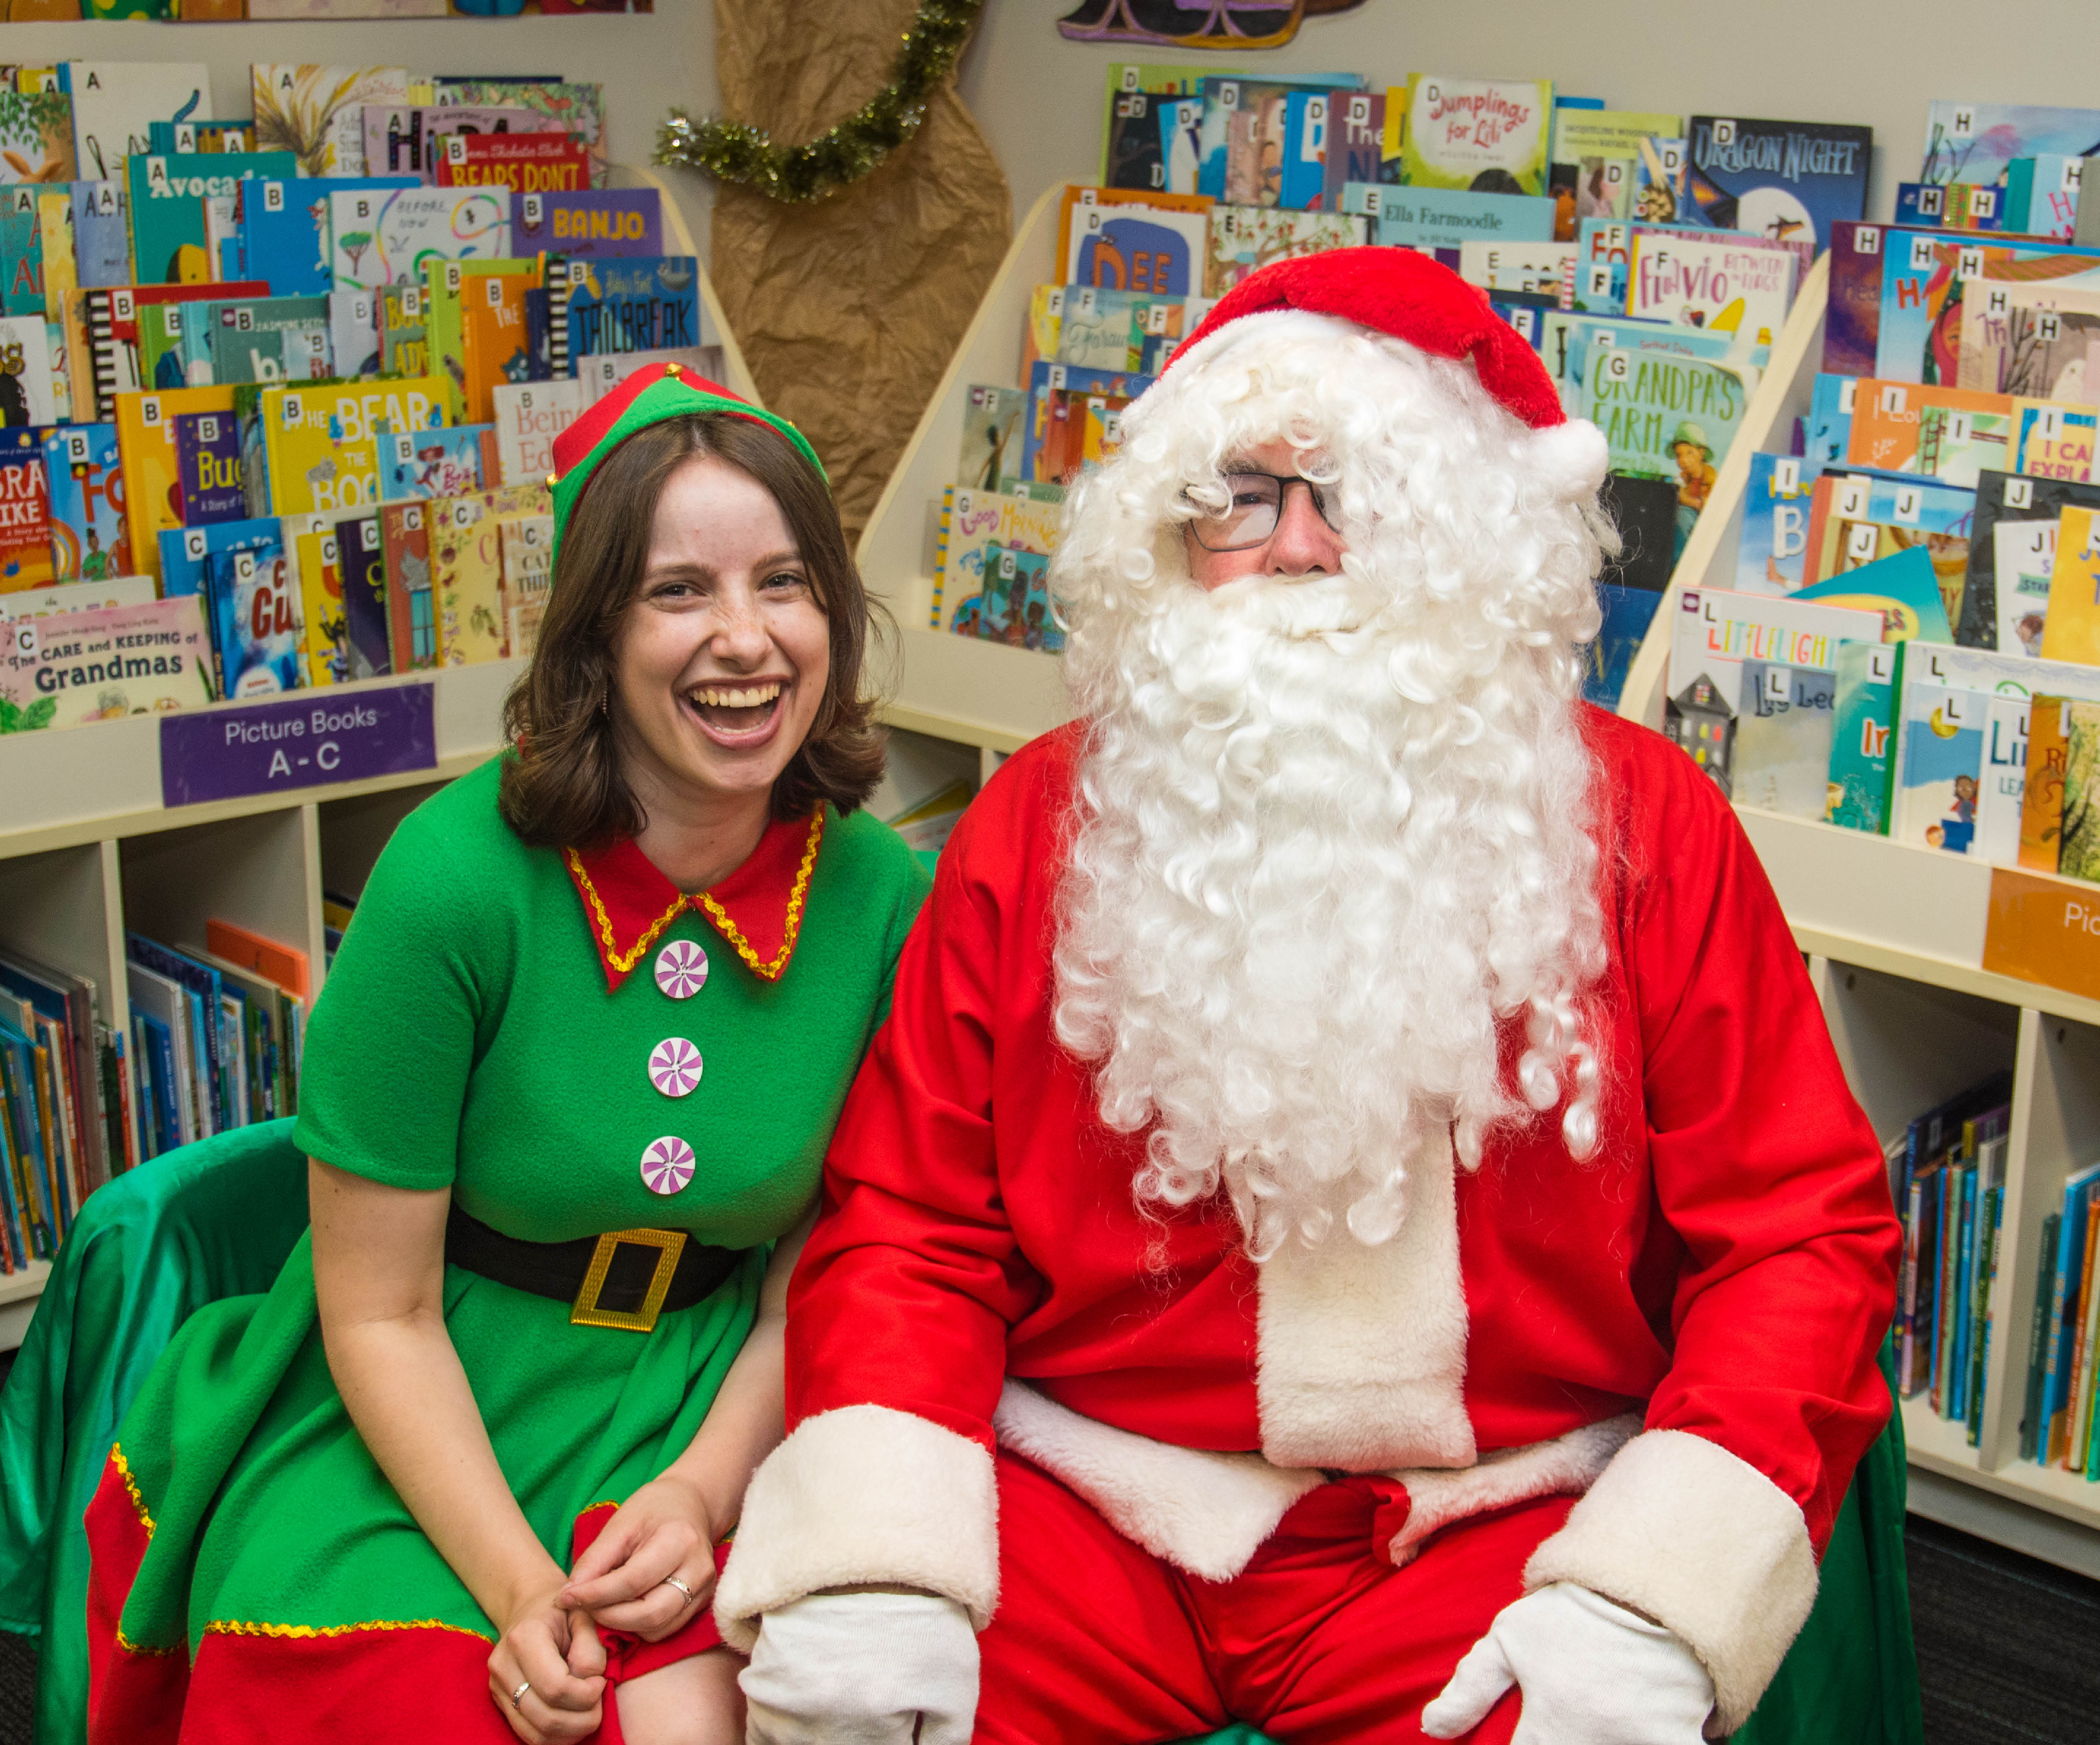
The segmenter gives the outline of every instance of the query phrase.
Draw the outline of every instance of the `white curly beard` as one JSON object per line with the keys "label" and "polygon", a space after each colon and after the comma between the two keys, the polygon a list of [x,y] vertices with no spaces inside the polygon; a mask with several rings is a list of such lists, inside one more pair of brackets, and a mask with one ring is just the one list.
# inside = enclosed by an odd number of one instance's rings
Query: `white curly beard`
{"label": "white curly beard", "polygon": [[[1207,595],[1187,581],[1177,524],[1131,556],[1155,493],[1132,483],[1148,465],[1170,478],[1201,475],[1158,442],[1127,448],[1131,463],[1081,488],[1060,562],[1076,612],[1068,674],[1091,724],[1057,948],[1058,1037],[1095,1067],[1100,1114],[1112,1130],[1149,1130],[1138,1198],[1180,1207],[1225,1187],[1257,1259],[1293,1233],[1317,1244],[1339,1218],[1366,1245],[1388,1241],[1402,1225],[1410,1169],[1450,1145],[1472,1167],[1489,1130],[1566,1103],[1560,1127],[1573,1155],[1595,1149],[1597,1063],[1582,1036],[1577,997],[1604,964],[1587,802],[1592,765],[1576,722],[1574,636],[1594,618],[1586,583],[1596,546],[1577,551],[1585,522],[1564,503],[1541,510],[1546,527],[1513,525],[1511,493],[1499,505],[1508,540],[1471,545],[1476,585],[1436,585],[1451,561],[1393,513],[1355,536],[1342,576],[1241,581]],[[1512,1087],[1501,1064],[1503,1021],[1524,1019]],[[1350,478],[1331,437],[1316,457]]]}

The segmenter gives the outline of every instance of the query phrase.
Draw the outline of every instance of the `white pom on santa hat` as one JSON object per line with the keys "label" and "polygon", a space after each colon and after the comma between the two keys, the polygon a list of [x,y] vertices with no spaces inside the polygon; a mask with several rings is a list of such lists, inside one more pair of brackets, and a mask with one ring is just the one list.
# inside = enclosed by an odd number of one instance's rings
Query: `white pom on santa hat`
{"label": "white pom on santa hat", "polygon": [[1608,468],[1609,447],[1600,429],[1590,420],[1576,418],[1533,431],[1529,439],[1529,460],[1534,470],[1562,500],[1573,501],[1594,494],[1601,487]]}

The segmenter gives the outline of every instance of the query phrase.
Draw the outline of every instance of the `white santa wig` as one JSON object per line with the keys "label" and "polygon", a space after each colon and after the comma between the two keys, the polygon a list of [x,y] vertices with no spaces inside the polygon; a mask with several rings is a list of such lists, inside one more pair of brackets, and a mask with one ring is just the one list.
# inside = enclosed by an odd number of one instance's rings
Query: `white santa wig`
{"label": "white santa wig", "polygon": [[[1580,996],[1605,961],[1588,801],[1592,771],[1575,713],[1586,643],[1599,627],[1592,577],[1616,537],[1595,506],[1605,445],[1587,423],[1533,429],[1497,403],[1472,367],[1332,316],[1296,309],[1246,316],[1199,339],[1126,414],[1121,453],[1076,487],[1052,577],[1070,629],[1064,665],[1077,705],[1090,722],[1056,951],[1057,1036],[1094,1069],[1100,1114],[1112,1130],[1148,1133],[1139,1199],[1182,1207],[1225,1187],[1258,1259],[1292,1232],[1319,1242],[1339,1216],[1361,1242],[1382,1243],[1401,1226],[1409,1170],[1429,1160],[1477,1166],[1489,1131],[1560,1107],[1560,1133],[1578,1160],[1597,1148],[1598,1062],[1585,1038]],[[1221,505],[1224,464],[1282,439],[1339,510],[1345,552],[1338,576],[1244,579],[1207,594],[1191,581],[1183,530],[1201,501]],[[1503,1023],[1522,1019],[1511,1071],[1500,1054]]]}

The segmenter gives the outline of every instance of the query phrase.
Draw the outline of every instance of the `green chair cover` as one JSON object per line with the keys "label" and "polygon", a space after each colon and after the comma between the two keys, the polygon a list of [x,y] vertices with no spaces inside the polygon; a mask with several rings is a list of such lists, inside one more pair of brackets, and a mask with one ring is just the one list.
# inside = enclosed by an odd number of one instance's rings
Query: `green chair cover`
{"label": "green chair cover", "polygon": [[[89,1554],[81,1522],[122,1417],[158,1355],[187,1317],[207,1301],[268,1289],[307,1224],[306,1160],[289,1145],[291,1120],[234,1130],[167,1155],[117,1178],[90,1198],[57,1261],[0,1401],[0,1628],[41,1637],[36,1734],[38,1745],[79,1745],[85,1736],[86,1665],[84,1623]],[[1922,1745],[1921,1717],[1904,1566],[1904,1446],[1897,1415],[1859,1467],[1822,1562],[1820,1594],[1810,1619],[1736,1745]],[[1202,1745],[1277,1745],[1254,1728],[1238,1725],[1210,1736]]]}
{"label": "green chair cover", "polygon": [[177,1329],[199,1307],[218,1298],[268,1290],[307,1224],[307,1161],[291,1145],[289,1118],[239,1129],[175,1151],[117,1177],[87,1199],[57,1258],[0,1399],[0,1628],[40,1637],[35,1738],[38,1745],[79,1745],[86,1733],[87,1542],[81,1524],[124,1413]]}

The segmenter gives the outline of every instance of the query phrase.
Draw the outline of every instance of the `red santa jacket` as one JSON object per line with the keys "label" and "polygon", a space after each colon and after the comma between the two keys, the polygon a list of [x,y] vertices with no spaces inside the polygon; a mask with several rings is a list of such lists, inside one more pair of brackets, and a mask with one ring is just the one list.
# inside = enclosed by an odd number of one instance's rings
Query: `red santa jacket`
{"label": "red santa jacket", "polygon": [[[1162,1218],[1132,1199],[1141,1142],[1101,1126],[1087,1072],[1053,1039],[1052,945],[1082,730],[1066,727],[1017,753],[971,806],[942,855],[934,892],[900,959],[892,1008],[848,1102],[827,1160],[823,1212],[792,1281],[788,1334],[788,1442],[756,1479],[720,1608],[734,1637],[783,1597],[849,1580],[914,1581],[989,1612],[996,1586],[987,1460],[995,1431],[1097,1500],[1116,1525],[1172,1557],[1174,1532],[1146,1514],[1146,1464],[1180,1450],[1213,1451],[1220,1517],[1238,1509],[1257,1539],[1320,1468],[1405,1469],[1422,1527],[1542,1490],[1590,1490],[1527,1578],[1578,1580],[1670,1624],[1715,1672],[1724,1720],[1748,1712],[1813,1598],[1814,1566],[1856,1463],[1890,1410],[1875,1356],[1891,1315],[1898,1239],[1877,1143],[1845,1083],[1801,958],[1749,843],[1712,782],[1657,735],[1586,709],[1608,958],[1591,1023],[1605,1076],[1598,1155],[1573,1162],[1552,1115],[1491,1139],[1480,1168],[1449,1180],[1440,1239],[1432,1192],[1410,1213],[1414,1250],[1380,1259],[1342,1236],[1292,1259],[1289,1285],[1251,1262],[1221,1202]],[[812,1566],[798,1507],[862,1521]],[[945,1560],[907,1545],[915,1531],[960,1546],[977,1509],[983,1540]],[[1322,1293],[1323,1269],[1357,1269],[1371,1289]],[[1391,1313],[1352,1319],[1342,1303],[1383,1293]],[[1352,1394],[1353,1363],[1383,1379]]]}

